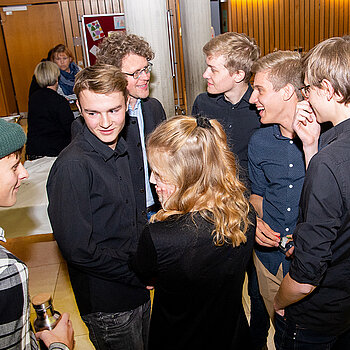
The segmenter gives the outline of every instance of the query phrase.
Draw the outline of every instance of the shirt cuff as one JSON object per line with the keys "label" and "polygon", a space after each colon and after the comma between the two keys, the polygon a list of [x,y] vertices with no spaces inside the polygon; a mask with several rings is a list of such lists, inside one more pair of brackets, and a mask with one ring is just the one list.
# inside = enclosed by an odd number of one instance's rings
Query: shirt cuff
{"label": "shirt cuff", "polygon": [[70,350],[64,343],[56,342],[52,343],[51,343],[49,347],[49,350]]}

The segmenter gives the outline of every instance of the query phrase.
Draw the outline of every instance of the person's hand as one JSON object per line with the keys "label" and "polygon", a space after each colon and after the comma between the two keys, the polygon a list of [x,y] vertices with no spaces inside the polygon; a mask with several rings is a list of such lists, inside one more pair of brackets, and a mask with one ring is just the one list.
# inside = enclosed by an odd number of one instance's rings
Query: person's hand
{"label": "person's hand", "polygon": [[320,124],[317,122],[315,114],[309,102],[305,100],[297,103],[296,110],[293,122],[293,128],[302,142],[304,147],[308,147],[313,145],[318,144],[318,141],[321,129]]}
{"label": "person's hand", "polygon": [[295,247],[293,246],[286,252],[285,256],[286,254],[286,257],[291,257],[293,254]]}
{"label": "person's hand", "polygon": [[153,290],[154,288],[154,286],[146,286],[146,289],[149,290]]}
{"label": "person's hand", "polygon": [[261,218],[257,218],[257,223],[255,240],[259,245],[267,247],[278,247],[280,240],[280,233],[273,231],[268,224],[264,222]]}
{"label": "person's hand", "polygon": [[285,309],[276,309],[276,307],[274,304],[275,311],[277,314],[283,317],[284,317],[285,311]]}
{"label": "person's hand", "polygon": [[57,342],[64,343],[68,348],[72,350],[74,346],[74,332],[71,321],[68,313],[63,313],[61,318],[54,329],[50,331],[46,330],[36,333],[36,338],[42,340],[48,348],[52,343]]}

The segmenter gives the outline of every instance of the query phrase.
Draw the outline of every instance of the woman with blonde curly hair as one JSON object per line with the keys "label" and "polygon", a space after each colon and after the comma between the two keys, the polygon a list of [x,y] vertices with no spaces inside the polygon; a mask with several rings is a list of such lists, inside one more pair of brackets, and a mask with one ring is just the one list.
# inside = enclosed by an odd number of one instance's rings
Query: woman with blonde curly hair
{"label": "woman with blonde curly hair", "polygon": [[146,285],[154,285],[155,293],[150,330],[149,349],[221,349],[250,349],[248,325],[242,304],[242,289],[246,268],[252,252],[256,219],[244,194],[246,188],[238,179],[237,168],[234,155],[229,151],[226,140],[226,136],[219,122],[202,117],[178,116],[161,123],[149,137],[147,143],[147,156],[152,169],[151,182],[155,183],[162,209],[153,216],[150,224],[142,233],[136,254],[130,263]]}

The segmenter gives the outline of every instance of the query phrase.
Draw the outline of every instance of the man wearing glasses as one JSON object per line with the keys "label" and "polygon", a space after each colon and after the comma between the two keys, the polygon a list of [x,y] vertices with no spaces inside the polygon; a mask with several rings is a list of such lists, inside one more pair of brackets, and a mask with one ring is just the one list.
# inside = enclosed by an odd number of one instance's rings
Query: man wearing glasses
{"label": "man wearing glasses", "polygon": [[[294,349],[327,349],[338,350],[349,349],[350,339],[350,280],[349,276],[350,252],[350,135],[350,86],[349,82],[350,68],[350,43],[349,36],[330,38],[318,44],[303,57],[303,68],[305,76],[303,92],[306,96],[306,100],[299,104],[294,124],[294,128],[301,140],[309,161],[300,202],[300,214],[298,224],[294,232],[295,248],[289,272],[284,279],[276,296],[274,305],[276,312],[276,327],[275,342],[277,350]],[[318,138],[319,124],[330,121],[333,127],[325,132]]]}
{"label": "man wearing glasses", "polygon": [[97,57],[97,63],[108,64],[114,65],[124,73],[128,83],[127,87],[129,95],[129,105],[126,118],[125,125],[122,135],[127,142],[133,179],[134,190],[137,203],[137,213],[139,226],[141,227],[146,223],[148,218],[158,209],[154,202],[157,197],[153,186],[150,185],[149,178],[149,172],[145,146],[145,139],[166,116],[163,108],[161,104],[157,99],[149,97],[149,91],[150,75],[152,67],[151,61],[154,57],[154,53],[148,43],[143,39],[133,34],[127,34],[123,32],[116,32],[105,38],[99,47],[99,51]]}
{"label": "man wearing glasses", "polygon": [[261,58],[253,64],[252,70],[255,74],[254,83],[254,90],[250,98],[250,102],[255,104],[259,113],[261,123],[268,125],[257,130],[251,138],[248,146],[249,172],[252,190],[250,200],[259,215],[256,234],[257,245],[255,250],[254,261],[257,271],[260,290],[271,319],[274,318],[273,300],[283,278],[289,270],[290,261],[280,246],[280,241],[291,239],[298,217],[298,205],[305,175],[305,164],[302,144],[295,132],[292,125],[298,101],[302,100],[300,89],[303,85],[300,53],[289,51],[277,51]]}

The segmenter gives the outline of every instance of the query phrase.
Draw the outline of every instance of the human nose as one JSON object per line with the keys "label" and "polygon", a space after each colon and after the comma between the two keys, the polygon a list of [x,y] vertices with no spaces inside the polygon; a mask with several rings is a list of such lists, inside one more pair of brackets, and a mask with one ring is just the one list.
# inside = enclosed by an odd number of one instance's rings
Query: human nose
{"label": "human nose", "polygon": [[210,78],[209,67],[207,67],[203,74],[203,78],[205,79],[209,79]]}
{"label": "human nose", "polygon": [[140,72],[138,78],[136,79],[140,79],[149,80],[150,76],[150,72],[147,68],[143,68]]}
{"label": "human nose", "polygon": [[154,173],[152,170],[150,177],[150,183],[155,184],[156,184]]}
{"label": "human nose", "polygon": [[250,104],[256,104],[258,100],[257,98],[258,94],[259,93],[255,90],[253,90],[253,93],[252,93],[250,98],[249,101]]}
{"label": "human nose", "polygon": [[20,181],[21,179],[21,181],[28,178],[29,176],[27,169],[24,167],[22,163],[21,162],[18,166],[18,177]]}
{"label": "human nose", "polygon": [[99,123],[102,128],[108,128],[111,124],[112,123],[108,113],[102,113],[100,117],[100,119]]}

